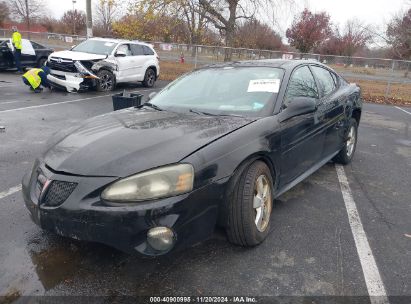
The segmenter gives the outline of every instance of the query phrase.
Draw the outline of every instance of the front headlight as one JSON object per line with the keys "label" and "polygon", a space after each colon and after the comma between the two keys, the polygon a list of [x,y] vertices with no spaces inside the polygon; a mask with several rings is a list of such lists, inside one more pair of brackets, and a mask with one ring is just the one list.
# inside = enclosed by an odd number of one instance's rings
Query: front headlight
{"label": "front headlight", "polygon": [[89,70],[85,67],[84,66],[80,61],[75,61],[74,64],[77,69],[80,73],[81,74],[87,78],[97,78],[95,79],[99,78],[95,75]]}
{"label": "front headlight", "polygon": [[143,201],[161,198],[169,197],[189,192],[193,189],[194,175],[194,170],[192,165],[188,164],[179,164],[177,165],[171,165],[151,170],[141,173],[122,179],[106,188],[101,195],[102,199],[117,202],[130,202]]}

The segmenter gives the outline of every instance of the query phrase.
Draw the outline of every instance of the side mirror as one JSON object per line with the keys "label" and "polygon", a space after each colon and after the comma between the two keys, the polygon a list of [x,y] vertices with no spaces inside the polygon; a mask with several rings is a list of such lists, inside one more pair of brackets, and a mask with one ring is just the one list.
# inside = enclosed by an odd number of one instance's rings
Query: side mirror
{"label": "side mirror", "polygon": [[152,99],[157,93],[158,92],[151,92],[148,96],[148,101]]}
{"label": "side mirror", "polygon": [[71,50],[73,50],[76,46],[77,45],[72,45],[70,49]]}
{"label": "side mirror", "polygon": [[317,108],[317,103],[315,98],[303,97],[295,97],[288,101],[287,104],[286,108],[279,114],[279,121],[282,122],[296,116],[302,115],[310,113],[315,112]]}
{"label": "side mirror", "polygon": [[124,52],[122,51],[117,51],[115,55],[115,57],[125,57],[128,55]]}

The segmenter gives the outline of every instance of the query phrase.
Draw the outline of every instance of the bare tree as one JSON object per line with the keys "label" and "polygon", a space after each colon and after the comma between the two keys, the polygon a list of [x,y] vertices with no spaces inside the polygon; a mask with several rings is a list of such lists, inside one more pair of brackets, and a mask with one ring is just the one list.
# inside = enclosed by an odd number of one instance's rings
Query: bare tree
{"label": "bare tree", "polygon": [[64,13],[64,14],[61,19],[61,23],[65,25],[65,32],[70,33],[74,35],[78,35],[84,33],[86,28],[86,15],[83,11],[75,10],[69,10]]}
{"label": "bare tree", "polygon": [[200,6],[198,1],[194,0],[185,0],[181,2],[181,9],[189,31],[190,37],[190,44],[198,44],[202,42],[202,35],[207,25],[206,14],[205,10]]}
{"label": "bare tree", "polygon": [[44,4],[42,0],[10,0],[10,9],[12,14],[20,20],[27,24],[27,29],[30,30],[30,25],[31,21],[40,17],[40,15],[44,10]]}
{"label": "bare tree", "polygon": [[[263,12],[265,16],[269,15],[269,11],[273,11],[277,4],[284,1],[288,2],[290,0],[211,0],[199,0],[200,6],[204,9],[206,13],[205,17],[225,36],[225,44],[230,47],[234,45],[235,41],[235,31],[238,19],[250,19],[256,16],[258,12]],[[227,61],[231,60],[232,53],[230,49],[226,49],[225,56],[225,60]]]}
{"label": "bare tree", "polygon": [[347,21],[344,29],[342,35],[340,35],[342,54],[350,57],[354,55],[356,51],[357,51],[364,47],[373,37],[372,32],[369,28],[369,26],[365,25],[357,19],[352,19]]}
{"label": "bare tree", "polygon": [[7,20],[9,16],[10,10],[9,12],[9,8],[6,2],[2,1],[1,3],[0,1],[0,26],[2,26],[5,20]]}
{"label": "bare tree", "polygon": [[98,22],[101,26],[106,35],[112,32],[112,25],[114,20],[119,16],[120,10],[120,2],[117,0],[99,0],[95,8],[96,18]]}
{"label": "bare tree", "polygon": [[387,43],[392,46],[392,52],[395,57],[402,59],[411,59],[411,7],[409,10],[403,13],[398,13],[390,22],[387,27],[386,33],[387,35]]}

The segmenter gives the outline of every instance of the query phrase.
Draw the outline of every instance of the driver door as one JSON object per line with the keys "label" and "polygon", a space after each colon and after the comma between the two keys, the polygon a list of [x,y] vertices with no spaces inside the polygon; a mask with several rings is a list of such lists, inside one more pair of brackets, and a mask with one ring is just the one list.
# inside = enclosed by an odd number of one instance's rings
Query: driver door
{"label": "driver door", "polygon": [[[316,112],[301,115],[293,117],[281,122],[281,151],[280,174],[280,182],[279,187],[281,188],[291,183],[306,172],[320,161],[324,144],[325,136],[323,128],[324,123],[318,116]],[[283,110],[292,99],[296,97],[302,97],[319,99],[319,94],[317,86],[311,71],[307,65],[296,67],[290,78],[286,94],[284,100]]]}
{"label": "driver door", "polygon": [[[117,82],[124,82],[131,81],[133,80],[134,72],[134,61],[130,46],[130,44],[121,44],[117,49],[115,55],[116,60],[118,65],[118,71]],[[119,56],[116,54],[120,52],[121,52],[127,55],[125,56]]]}

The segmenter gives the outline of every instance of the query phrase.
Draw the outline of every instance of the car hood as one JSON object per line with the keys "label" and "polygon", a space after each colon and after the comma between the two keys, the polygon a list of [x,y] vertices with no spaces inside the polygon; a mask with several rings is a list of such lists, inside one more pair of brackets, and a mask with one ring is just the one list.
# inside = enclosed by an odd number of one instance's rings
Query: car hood
{"label": "car hood", "polygon": [[52,170],[72,174],[90,176],[110,176],[123,177],[155,167],[178,162],[207,144],[255,120],[251,118],[224,116],[205,116],[194,114],[186,114],[164,111],[157,111],[149,109],[128,109],[96,117],[85,121],[81,126],[73,128],[70,132],[56,134],[51,144],[51,148],[47,150],[43,156],[44,161]]}
{"label": "car hood", "polygon": [[83,61],[84,60],[97,60],[104,59],[108,56],[105,55],[93,54],[81,52],[69,51],[65,50],[67,51],[60,51],[52,53],[50,56],[59,58],[75,60]]}

